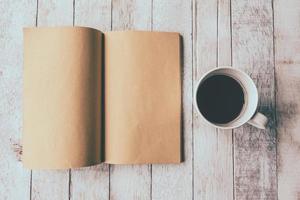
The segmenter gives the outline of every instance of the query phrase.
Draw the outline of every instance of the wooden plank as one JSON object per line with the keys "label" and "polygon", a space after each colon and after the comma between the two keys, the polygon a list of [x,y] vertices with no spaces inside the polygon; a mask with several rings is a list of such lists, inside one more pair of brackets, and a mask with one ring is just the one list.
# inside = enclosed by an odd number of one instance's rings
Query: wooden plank
{"label": "wooden plank", "polygon": [[[127,199],[150,199],[151,182],[151,165],[110,165],[110,199],[116,200]],[[112,30],[126,30],[130,29],[141,30],[151,30],[151,1],[143,1],[133,0],[129,1],[123,0],[113,0],[112,3]]]}
{"label": "wooden plank", "polygon": [[174,0],[161,1],[155,0],[153,2],[153,30],[158,31],[172,31],[179,32],[183,37],[183,60],[184,64],[182,67],[182,88],[183,92],[182,96],[183,106],[182,125],[183,137],[184,162],[177,165],[152,165],[152,199],[192,199],[193,194],[192,171],[192,92],[192,17],[192,1]]}
{"label": "wooden plank", "polygon": [[300,199],[300,135],[299,133],[300,127],[300,58],[299,48],[300,42],[300,29],[299,25],[300,21],[300,1],[296,0],[274,0],[274,10],[275,44],[275,56],[277,92],[276,95],[277,117],[278,127],[277,131],[278,137],[278,157],[277,161],[278,171],[278,199],[291,200]]}
{"label": "wooden plank", "polygon": [[[234,190],[233,183],[234,176],[233,171],[233,145],[232,141],[233,137],[233,130],[218,130],[218,146],[217,150],[218,162],[219,169],[215,175],[218,191],[218,195],[215,199],[233,199],[233,194]],[[217,30],[218,37],[217,66],[232,66],[231,53],[231,0],[218,0],[218,32]],[[218,177],[222,177],[222,179],[218,181]]]}
{"label": "wooden plank", "polygon": [[21,160],[22,147],[21,146],[20,141],[22,129],[22,98],[23,46],[23,37],[22,28],[25,26],[34,26],[35,22],[36,8],[36,2],[32,0],[27,1],[17,1],[13,2],[9,1],[1,1],[0,8],[1,15],[0,22],[0,47],[0,104],[0,156],[1,160],[0,165],[0,193],[1,199],[19,199],[30,198],[30,170],[24,169]]}
{"label": "wooden plank", "polygon": [[102,200],[109,199],[109,166],[106,164],[102,164],[94,166],[85,168],[78,169],[74,169],[71,171],[70,194],[70,199],[100,199]]}
{"label": "wooden plank", "polygon": [[90,27],[95,28],[101,31],[109,31],[111,28],[111,0],[104,0],[100,1],[96,0],[88,0],[90,1],[82,0],[77,0],[75,1],[75,5],[74,22],[75,26],[86,26]]}
{"label": "wooden plank", "polygon": [[[54,200],[57,199],[61,200],[65,199],[69,199],[69,170],[47,170],[49,171],[41,170],[32,170],[32,199]],[[65,1],[57,0],[38,0],[38,7],[37,26],[45,26],[66,25],[73,26],[73,0],[63,0]]]}
{"label": "wooden plank", "polygon": [[151,21],[152,17],[151,6],[151,1],[127,0],[113,0],[112,3],[112,30],[116,31],[119,30],[151,30]]}
{"label": "wooden plank", "polygon": [[38,26],[61,26],[65,25],[66,26],[72,26],[73,24],[73,0],[38,0],[38,15],[37,20]]}
{"label": "wooden plank", "polygon": [[257,85],[260,97],[259,106],[259,110],[268,116],[270,121],[268,129],[264,130],[260,130],[246,125],[234,131],[234,173],[235,199],[277,199],[276,155],[276,139],[275,120],[274,67],[273,44],[273,25],[272,4],[271,0],[264,1],[258,0],[244,1],[232,0],[232,44],[233,66],[247,72],[253,79]]}
{"label": "wooden plank", "polygon": [[[77,169],[73,169],[71,172],[70,192],[71,198],[69,199],[109,199],[109,165],[105,164],[100,164],[92,167]],[[81,0],[75,0],[75,13],[74,24],[77,26],[86,26],[90,27],[95,28],[102,31],[109,31],[111,27],[111,1],[109,0],[102,1],[94,0],[87,1]]]}
{"label": "wooden plank", "polygon": [[36,200],[41,200],[39,199],[48,200],[60,200],[69,199],[69,175],[68,170],[33,170],[32,173],[32,194],[31,199]]}
{"label": "wooden plank", "polygon": [[[193,112],[194,151],[194,199],[233,199],[233,185],[232,142],[232,131],[218,130],[205,123],[201,118],[194,107]],[[194,10],[194,61],[193,68],[194,90],[197,82],[203,74],[205,72],[219,65],[231,65],[230,14],[230,1],[220,0],[221,1],[214,0],[212,1],[204,0],[195,1]]]}
{"label": "wooden plank", "polygon": [[[218,53],[217,51],[218,57],[218,66],[231,66],[232,62],[231,61],[231,0],[218,0]],[[230,131],[228,132],[233,132],[231,131]],[[230,134],[229,134],[227,135],[232,135]],[[228,137],[233,137],[231,136],[230,136]]]}

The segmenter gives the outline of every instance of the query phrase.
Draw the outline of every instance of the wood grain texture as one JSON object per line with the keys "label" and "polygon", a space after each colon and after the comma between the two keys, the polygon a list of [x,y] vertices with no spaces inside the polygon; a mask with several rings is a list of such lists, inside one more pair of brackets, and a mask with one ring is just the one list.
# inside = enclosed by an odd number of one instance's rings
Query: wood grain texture
{"label": "wood grain texture", "polygon": [[[233,130],[224,130],[218,129],[218,146],[217,150],[218,154],[218,165],[221,166],[215,176],[217,181],[217,187],[220,192],[216,199],[233,199],[234,193],[233,181],[234,179],[233,165],[234,160],[233,155]],[[232,40],[231,29],[231,0],[218,0],[218,28],[217,35],[218,33],[217,46],[217,66],[231,66],[232,64],[231,44]],[[221,180],[217,179],[222,176]]]}
{"label": "wood grain texture", "polygon": [[109,166],[106,164],[101,164],[99,165],[93,166],[85,168],[78,169],[74,169],[71,171],[70,194],[70,199],[74,200],[91,199],[95,199],[104,200],[109,199]]}
{"label": "wood grain texture", "polygon": [[[56,200],[54,199],[60,200],[69,199],[69,170],[39,170],[32,170],[32,186],[31,184],[32,191],[32,200],[41,200],[39,199],[48,200],[46,199]],[[64,25],[73,26],[73,0],[49,0],[39,0],[38,5],[37,26],[47,26]]]}
{"label": "wood grain texture", "polygon": [[276,98],[278,130],[277,128],[278,138],[278,199],[283,200],[296,200],[300,199],[300,136],[299,132],[300,128],[300,51],[300,1],[294,0],[281,1],[275,0],[274,3],[274,9],[275,45],[275,65],[277,89]]}
{"label": "wood grain texture", "polygon": [[274,80],[273,34],[272,4],[271,0],[264,1],[256,0],[246,1],[232,0],[232,44],[233,66],[247,72],[252,78],[257,85],[260,98],[259,105],[259,110],[263,113],[267,115],[270,121],[269,126],[266,130],[260,130],[246,125],[234,131],[234,169],[235,175],[234,179],[235,195],[235,199],[277,199],[276,155],[275,106],[275,98],[274,91],[275,87]]}
{"label": "wood grain texture", "polygon": [[74,25],[77,26],[86,26],[90,27],[95,28],[101,31],[109,31],[111,28],[111,4],[111,0],[104,0],[100,1],[96,0],[88,0],[90,1],[82,0],[75,0],[74,17]]}
{"label": "wood grain texture", "polygon": [[[109,199],[109,164],[101,164],[99,165],[93,166],[85,168],[75,169],[71,170],[70,189],[70,199],[78,200],[81,199],[100,199],[102,200]],[[76,0],[74,10],[74,26],[85,26],[95,28],[101,31],[109,31],[111,27],[111,0],[100,1],[94,0],[86,1],[80,0]]]}
{"label": "wood grain texture", "polygon": [[32,190],[31,199],[34,200],[65,200],[69,199],[69,175],[68,170],[43,170],[37,171],[39,170],[36,170],[32,171]]}
{"label": "wood grain texture", "polygon": [[[231,31],[231,0],[218,0],[218,49],[217,53],[218,57],[217,56],[218,62],[218,66],[231,66],[232,63],[231,58],[231,41],[232,43],[231,36],[232,38]],[[228,131],[228,137],[232,137],[232,134],[229,133],[233,131]]]}
{"label": "wood grain texture", "polygon": [[139,0],[112,0],[112,29],[113,31],[122,30],[151,30],[152,9],[150,0],[141,1]]}
{"label": "wood grain texture", "polygon": [[23,37],[22,28],[25,26],[35,26],[36,2],[32,0],[28,1],[23,1],[14,2],[8,1],[1,1],[0,6],[0,11],[1,15],[0,20],[0,101],[0,170],[0,198],[4,200],[30,198],[30,170],[24,169],[21,160],[22,147],[20,142],[22,129],[22,83],[23,61]]}
{"label": "wood grain texture", "polygon": [[37,22],[38,22],[37,26],[72,26],[73,24],[73,0],[38,0],[38,17]]}
{"label": "wood grain texture", "polygon": [[[193,114],[194,150],[194,199],[233,199],[233,189],[232,185],[233,179],[232,146],[232,135],[231,131],[224,131],[218,130],[206,124],[197,112],[196,108],[194,105]],[[203,73],[220,65],[231,65],[230,14],[230,6],[229,1],[215,1],[197,0],[194,5],[194,60],[193,71],[194,89],[196,89],[196,85]]]}
{"label": "wood grain texture", "polygon": [[152,165],[152,199],[192,199],[193,192],[192,181],[192,112],[192,1],[176,0],[171,0],[163,1],[153,0],[153,30],[158,31],[168,31],[179,32],[183,38],[183,52],[182,57],[183,61],[182,72],[182,107],[183,111],[182,120],[182,126],[184,161],[183,163],[176,165]]}
{"label": "wood grain texture", "polygon": [[[151,199],[151,165],[110,165],[110,199],[115,200],[130,199],[134,200],[137,199],[142,200],[146,200]],[[151,1],[145,1],[133,0],[129,1],[123,0],[112,0],[112,30],[151,30]]]}

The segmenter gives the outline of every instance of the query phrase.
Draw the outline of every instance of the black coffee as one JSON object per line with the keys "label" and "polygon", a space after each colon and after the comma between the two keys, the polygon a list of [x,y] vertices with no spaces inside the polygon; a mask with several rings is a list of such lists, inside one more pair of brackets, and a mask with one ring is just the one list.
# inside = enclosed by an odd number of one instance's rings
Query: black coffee
{"label": "black coffee", "polygon": [[197,99],[197,103],[200,111],[203,116],[209,121],[214,123],[223,124],[230,122],[239,116],[242,110],[244,103],[244,93],[242,88],[240,84],[234,79],[228,76],[224,75],[215,75],[206,79],[199,87],[196,95]]}

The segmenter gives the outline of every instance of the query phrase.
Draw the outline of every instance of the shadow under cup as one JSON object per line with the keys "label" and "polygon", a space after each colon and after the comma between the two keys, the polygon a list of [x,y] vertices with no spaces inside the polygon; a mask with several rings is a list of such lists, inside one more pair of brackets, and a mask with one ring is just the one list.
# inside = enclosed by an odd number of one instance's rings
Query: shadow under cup
{"label": "shadow under cup", "polygon": [[221,67],[212,70],[203,75],[197,85],[194,100],[199,114],[210,124],[218,128],[226,129],[230,129],[238,127],[249,121],[256,111],[258,100],[258,96],[257,89],[252,79],[244,72],[230,67]]}

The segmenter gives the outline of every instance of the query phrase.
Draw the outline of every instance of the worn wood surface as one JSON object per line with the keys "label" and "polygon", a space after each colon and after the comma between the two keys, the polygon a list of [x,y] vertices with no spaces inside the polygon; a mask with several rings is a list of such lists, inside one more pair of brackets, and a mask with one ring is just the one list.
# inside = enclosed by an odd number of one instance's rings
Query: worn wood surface
{"label": "worn wood surface", "polygon": [[[28,0],[15,1],[1,0],[0,4],[0,99],[0,199],[115,199],[207,199],[279,199],[296,200],[300,199],[300,124],[300,48],[300,1],[296,0],[158,0]],[[183,122],[184,154],[185,162],[179,165],[134,165],[120,166],[103,164],[87,168],[57,171],[32,171],[24,169],[21,164],[22,102],[22,26],[55,26],[64,25],[89,26],[103,31],[132,29],[137,30],[178,31],[183,37],[183,66],[182,70],[183,86]],[[206,125],[198,115],[192,103],[195,86],[202,74],[208,70],[223,65],[227,65],[244,70],[252,77],[257,85],[260,97],[259,109],[271,119],[267,130],[261,131],[247,125],[232,131],[222,131]]]}
{"label": "worn wood surface", "polygon": [[30,196],[30,171],[23,168],[20,161],[21,157],[20,155],[22,151],[20,144],[22,128],[22,83],[23,61],[22,57],[23,45],[22,26],[34,26],[36,18],[36,2],[33,0],[28,1],[14,2],[6,1],[0,1],[0,11],[1,15],[0,20],[0,101],[0,182],[0,199],[21,199],[25,196],[28,200]]}
{"label": "worn wood surface", "polygon": [[277,158],[278,182],[278,195],[279,199],[284,199],[289,200],[300,199],[300,25],[300,5],[299,1],[295,0],[280,1],[276,0],[274,3],[274,18],[275,53],[275,66],[277,89],[276,93],[277,119],[278,126],[277,130],[278,136]]}
{"label": "worn wood surface", "polygon": [[275,119],[275,93],[274,70],[273,39],[273,27],[272,0],[267,0],[263,1],[259,0],[244,1],[232,0],[232,65],[237,68],[241,69],[248,73],[256,83],[260,97],[259,105],[258,109],[268,116],[269,120],[269,127],[265,130],[259,130],[248,125],[242,127],[234,130],[234,189],[235,199],[277,199],[277,193],[276,158],[276,142]]}
{"label": "worn wood surface", "polygon": [[[194,148],[194,195],[195,199],[232,199],[233,195],[232,144],[232,132],[218,130],[206,124],[199,115],[194,106],[193,124]],[[229,1],[218,2],[217,0],[199,0],[194,3],[194,32],[193,42],[194,46],[193,83],[195,89],[198,81],[205,72],[221,65],[230,65],[231,54],[230,41],[230,6]],[[218,37],[220,31],[220,37]]]}

